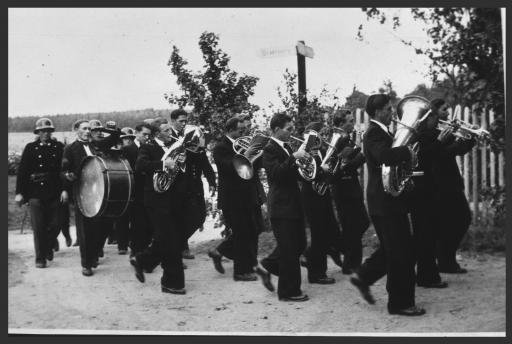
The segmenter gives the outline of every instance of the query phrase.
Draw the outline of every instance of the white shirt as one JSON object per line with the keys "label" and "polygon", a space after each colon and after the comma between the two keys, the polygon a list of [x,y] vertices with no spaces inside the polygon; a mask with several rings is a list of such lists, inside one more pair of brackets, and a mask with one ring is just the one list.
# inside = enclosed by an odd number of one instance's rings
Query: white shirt
{"label": "white shirt", "polygon": [[137,147],[140,148],[141,144],[140,141],[139,141],[136,139],[134,139],[134,142]]}
{"label": "white shirt", "polygon": [[375,123],[385,131],[388,135],[392,136],[389,131],[388,127],[386,126],[382,123],[376,120],[372,119],[370,121]]}
{"label": "white shirt", "polygon": [[94,155],[90,149],[89,144],[91,143],[85,141],[77,140],[82,143],[83,143],[83,146],[87,156],[92,156]]}
{"label": "white shirt", "polygon": [[289,157],[290,155],[290,154],[286,148],[285,149],[284,142],[274,137],[271,137],[271,139],[275,141],[278,145],[282,147],[282,148],[286,153]]}

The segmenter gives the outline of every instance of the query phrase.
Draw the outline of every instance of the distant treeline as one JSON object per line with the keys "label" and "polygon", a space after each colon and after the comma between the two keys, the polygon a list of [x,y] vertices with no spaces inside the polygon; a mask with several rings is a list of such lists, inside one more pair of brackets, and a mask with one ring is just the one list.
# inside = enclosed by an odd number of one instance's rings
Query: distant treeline
{"label": "distant treeline", "polygon": [[72,124],[79,119],[98,119],[104,124],[106,121],[111,120],[115,121],[120,128],[125,127],[133,127],[137,124],[148,118],[153,118],[162,117],[168,119],[171,111],[167,109],[161,110],[155,110],[151,108],[149,109],[113,112],[103,113],[67,114],[63,114],[48,116],[8,117],[8,132],[29,132],[33,131],[36,120],[42,117],[46,117],[52,120],[57,132],[58,131],[68,131],[72,130]]}

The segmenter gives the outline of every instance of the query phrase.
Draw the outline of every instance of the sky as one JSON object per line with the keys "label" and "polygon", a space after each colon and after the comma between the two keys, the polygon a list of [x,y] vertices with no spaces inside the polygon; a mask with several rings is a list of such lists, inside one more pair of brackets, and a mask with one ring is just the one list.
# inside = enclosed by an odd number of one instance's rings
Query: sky
{"label": "sky", "polygon": [[[306,58],[307,87],[310,94],[318,94],[323,86],[339,95],[343,99],[351,93],[353,86],[366,93],[376,92],[386,79],[391,80],[399,96],[403,96],[420,83],[431,83],[426,76],[427,60],[400,42],[399,38],[413,41],[419,48],[428,42],[421,25],[409,18],[407,10],[388,9],[392,12],[400,11],[403,25],[396,33],[390,27],[367,21],[360,8],[328,8],[322,9],[300,8],[236,9],[138,8],[134,9],[80,8],[47,8],[43,9],[9,8],[8,54],[9,116],[37,116],[72,113],[123,111],[149,108],[160,109],[170,108],[164,97],[165,93],[178,91],[179,89],[167,63],[174,44],[180,49],[181,54],[189,63],[188,67],[195,71],[201,70],[203,63],[198,45],[199,36],[206,30],[220,35],[219,47],[231,57],[230,67],[237,72],[259,77],[252,102],[266,109],[269,102],[278,103],[276,88],[282,84],[285,68],[296,73],[297,61],[294,51],[296,42],[302,40],[314,50],[314,59]],[[365,41],[355,40],[359,24],[365,25]],[[261,50],[277,49],[285,52],[277,56],[265,56]]]}

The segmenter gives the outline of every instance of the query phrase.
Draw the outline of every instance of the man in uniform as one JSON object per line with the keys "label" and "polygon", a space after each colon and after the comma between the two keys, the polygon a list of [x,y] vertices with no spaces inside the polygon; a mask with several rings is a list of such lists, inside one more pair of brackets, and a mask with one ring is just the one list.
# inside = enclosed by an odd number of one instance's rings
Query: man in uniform
{"label": "man in uniform", "polygon": [[61,204],[67,202],[67,196],[62,191],[62,183],[60,179],[60,168],[64,146],[61,142],[51,139],[51,134],[55,129],[51,120],[47,118],[42,118],[36,121],[34,132],[38,137],[35,141],[27,144],[22,154],[17,176],[15,201],[19,205],[28,202],[34,239],[36,268],[43,268],[47,267],[47,260],[52,262],[54,245],[59,231],[59,219]]}

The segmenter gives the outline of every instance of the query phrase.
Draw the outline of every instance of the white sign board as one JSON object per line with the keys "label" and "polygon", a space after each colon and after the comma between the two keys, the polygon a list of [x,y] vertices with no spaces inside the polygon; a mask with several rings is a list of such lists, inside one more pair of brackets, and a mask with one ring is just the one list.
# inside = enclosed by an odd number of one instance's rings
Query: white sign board
{"label": "white sign board", "polygon": [[312,58],[314,57],[314,53],[313,48],[307,46],[300,42],[298,42],[296,46],[296,49],[297,53],[306,57]]}
{"label": "white sign board", "polygon": [[293,46],[283,46],[281,47],[263,48],[258,51],[258,55],[263,58],[272,58],[277,57],[292,56],[296,54],[296,52]]}

